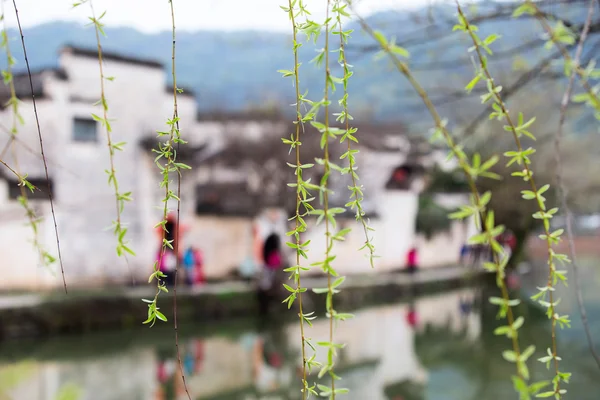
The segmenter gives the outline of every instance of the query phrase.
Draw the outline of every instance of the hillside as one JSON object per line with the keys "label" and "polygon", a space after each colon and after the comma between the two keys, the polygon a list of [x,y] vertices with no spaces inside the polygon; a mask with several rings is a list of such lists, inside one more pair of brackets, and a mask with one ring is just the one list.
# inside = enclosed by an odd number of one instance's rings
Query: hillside
{"label": "hillside", "polygon": [[[290,35],[251,31],[235,32],[197,31],[178,33],[178,80],[181,85],[195,89],[200,110],[219,109],[239,109],[253,105],[278,104],[284,106],[293,102],[294,90],[289,79],[282,79],[277,69],[290,69],[293,64]],[[406,42],[411,55],[410,62],[418,78],[433,94],[433,99],[444,98],[439,92],[461,91],[474,72],[466,49],[470,46],[463,34],[451,32],[455,10],[447,6],[436,6],[431,12],[438,24],[428,25],[429,10],[424,9],[410,15],[393,12],[374,14],[367,19],[371,25],[397,37],[399,43]],[[382,120],[410,120],[414,125],[427,120],[418,98],[413,95],[405,80],[392,69],[386,60],[373,61],[372,53],[365,54],[359,48],[373,45],[373,41],[360,30],[356,23],[352,23],[353,39],[347,53],[350,63],[355,67],[350,90],[354,115]],[[67,43],[88,47],[95,46],[95,37],[91,28],[72,23],[55,22],[34,27],[24,32],[32,69],[56,65],[58,48]],[[170,65],[171,33],[145,34],[130,28],[107,28],[103,45],[105,49],[135,56],[150,57]],[[536,39],[540,33],[539,27],[530,20],[499,19],[490,21],[480,26],[482,36],[494,31],[503,35],[494,45],[496,52],[502,52]],[[322,74],[308,61],[315,55],[313,43],[306,43],[302,49],[302,87],[309,90],[309,99],[321,97],[323,81]],[[522,64],[531,65],[549,52],[539,46],[523,50],[518,60]],[[515,57],[504,56],[492,61],[495,70],[510,80]],[[448,102],[441,109],[453,119],[456,103]],[[484,2],[477,12],[485,15],[488,5]],[[568,13],[575,15],[579,12],[573,6]],[[16,31],[9,31],[9,36],[16,37]],[[23,65],[18,56],[19,66]]]}

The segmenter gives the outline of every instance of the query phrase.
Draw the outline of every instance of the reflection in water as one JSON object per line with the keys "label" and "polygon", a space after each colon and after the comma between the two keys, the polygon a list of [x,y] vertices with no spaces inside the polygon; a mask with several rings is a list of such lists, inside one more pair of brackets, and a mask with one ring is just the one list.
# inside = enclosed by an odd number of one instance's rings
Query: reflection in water
{"label": "reflection in water", "polygon": [[[501,352],[508,345],[506,338],[498,338],[491,333],[501,322],[496,319],[496,309],[480,299],[493,294],[487,289],[464,289],[412,300],[405,304],[394,304],[362,309],[354,312],[356,318],[341,323],[336,329],[336,341],[347,344],[339,354],[337,369],[343,378],[337,386],[351,389],[346,399],[395,400],[490,400],[514,398],[510,377],[515,367],[501,359]],[[85,337],[65,346],[82,356],[64,356],[59,350],[53,355],[32,353],[37,362],[25,361],[0,366],[0,384],[3,371],[21,366],[24,372],[8,386],[0,386],[9,399],[54,400],[60,388],[66,384],[76,384],[81,390],[80,400],[165,400],[186,398],[172,340],[172,332],[140,344],[143,333],[136,332],[132,343],[125,343],[117,350],[105,350]],[[298,383],[301,374],[299,328],[297,324],[272,321],[232,332],[211,335],[182,335],[180,346],[183,367],[192,399],[207,400],[300,399]],[[529,344],[538,337],[548,337],[548,324],[544,316],[524,305],[518,312],[526,315],[527,321],[522,334]],[[306,332],[315,343],[328,337],[328,320],[320,316]],[[577,400],[591,400],[600,388],[593,378],[581,383],[585,391],[570,389]],[[544,366],[532,366],[533,380],[548,376]],[[323,360],[327,353],[323,348],[317,348],[317,360]],[[317,380],[317,371],[312,371],[310,382]],[[542,350],[546,343],[537,343]],[[572,372],[578,367],[570,365]]]}

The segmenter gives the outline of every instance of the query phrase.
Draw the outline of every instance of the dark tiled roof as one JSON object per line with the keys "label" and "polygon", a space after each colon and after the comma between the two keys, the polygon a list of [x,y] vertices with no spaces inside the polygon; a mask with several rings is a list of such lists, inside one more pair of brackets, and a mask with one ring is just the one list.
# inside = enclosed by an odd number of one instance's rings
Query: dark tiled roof
{"label": "dark tiled roof", "polygon": [[[137,57],[127,56],[114,52],[102,50],[102,56],[104,60],[110,60],[154,68],[164,69],[164,64],[156,60],[146,59]],[[96,48],[85,48],[72,45],[65,45],[61,51],[67,51],[79,56],[98,58],[98,52]]]}
{"label": "dark tiled roof", "polygon": [[265,205],[262,200],[265,195],[250,193],[249,191],[246,182],[237,182],[235,183],[214,183],[199,185],[196,188],[196,214],[202,214],[219,215],[253,217],[262,210]]}
{"label": "dark tiled roof", "polygon": [[283,121],[281,122],[292,121],[284,115],[280,110],[260,110],[238,111],[226,111],[217,110],[213,111],[202,111],[197,113],[197,121],[223,122],[236,121],[255,121],[260,120],[265,121]]}
{"label": "dark tiled roof", "polygon": [[[58,79],[63,80],[67,80],[67,75],[63,69],[49,68],[31,72],[31,83],[28,72],[21,72],[13,73],[13,78],[16,94],[19,99],[24,100],[31,98],[32,93],[31,86],[33,86],[33,93],[36,98],[43,98],[45,97],[43,81],[45,75],[51,74]],[[10,98],[10,90],[8,85],[2,84],[0,87],[0,107],[4,108],[6,103]]]}
{"label": "dark tiled roof", "polygon": [[406,163],[398,167],[393,170],[391,175],[385,185],[386,190],[409,190],[411,186],[415,179],[421,176],[425,173],[425,168],[418,164]]}

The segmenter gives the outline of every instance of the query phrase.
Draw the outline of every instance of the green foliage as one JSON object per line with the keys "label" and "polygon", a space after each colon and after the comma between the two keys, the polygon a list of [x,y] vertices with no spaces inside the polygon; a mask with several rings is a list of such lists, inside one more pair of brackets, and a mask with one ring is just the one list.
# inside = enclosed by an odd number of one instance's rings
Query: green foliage
{"label": "green foliage", "polygon": [[307,253],[310,240],[302,242],[300,235],[307,230],[306,216],[314,209],[311,204],[314,199],[308,191],[315,187],[303,178],[303,170],[311,167],[315,164],[302,164],[300,158],[300,130],[304,128],[304,123],[312,119],[312,115],[302,115],[301,106],[307,101],[301,94],[300,90],[298,50],[302,45],[298,40],[298,33],[301,32],[306,23],[300,23],[297,19],[309,15],[304,6],[302,0],[298,1],[288,0],[288,7],[280,6],[288,14],[292,25],[293,35],[293,43],[294,65],[293,71],[280,70],[284,77],[293,77],[296,97],[296,106],[295,135],[291,133],[290,140],[282,138],[283,143],[290,146],[290,151],[295,150],[296,165],[289,164],[290,167],[295,169],[296,182],[287,184],[296,188],[296,203],[295,214],[292,218],[295,222],[295,228],[286,235],[294,237],[295,241],[285,243],[296,251],[296,264],[285,271],[290,273],[296,284],[296,289],[284,284],[284,286],[291,294],[284,300],[290,309],[297,298],[299,305],[299,319],[301,335],[302,367],[302,395],[305,399],[311,393],[316,395],[315,386],[308,383],[307,377],[313,367],[319,367],[320,363],[315,361],[316,353],[308,359],[306,353],[306,345],[315,351],[314,347],[305,335],[304,324],[311,326],[311,321],[316,317],[311,313],[304,313],[302,302],[302,293],[306,292],[306,288],[302,288],[301,281],[301,272],[310,269],[301,265],[301,259],[307,259]]}

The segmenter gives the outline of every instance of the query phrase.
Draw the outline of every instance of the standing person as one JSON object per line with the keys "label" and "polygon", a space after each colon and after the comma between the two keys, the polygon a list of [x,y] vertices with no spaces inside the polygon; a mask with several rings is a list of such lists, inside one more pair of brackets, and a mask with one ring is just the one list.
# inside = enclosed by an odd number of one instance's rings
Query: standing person
{"label": "standing person", "polygon": [[416,307],[413,300],[411,300],[410,304],[409,302],[406,318],[406,320],[409,326],[414,329],[416,327],[417,323],[417,316]]}
{"label": "standing person", "polygon": [[202,251],[198,248],[192,247],[194,258],[194,267],[193,272],[194,278],[193,283],[197,285],[197,284],[201,284],[205,282],[204,263],[204,259]]}
{"label": "standing person", "polygon": [[195,257],[193,246],[189,246],[184,253],[182,262],[185,272],[186,284],[189,286],[193,286],[195,280],[194,274],[195,276],[195,266],[196,262]]}
{"label": "standing person", "polygon": [[283,263],[279,236],[275,234],[271,234],[265,241],[263,248],[263,266],[260,271],[258,283],[257,294],[259,305],[259,311],[261,316],[267,316],[271,301],[276,295],[280,278],[278,272],[282,269]]}
{"label": "standing person", "polygon": [[409,251],[407,254],[407,268],[410,273],[415,273],[418,267],[417,250],[416,246],[413,246]]}
{"label": "standing person", "polygon": [[462,245],[460,252],[459,263],[462,265],[464,265],[468,263],[469,256],[470,250],[469,246],[466,243]]}

